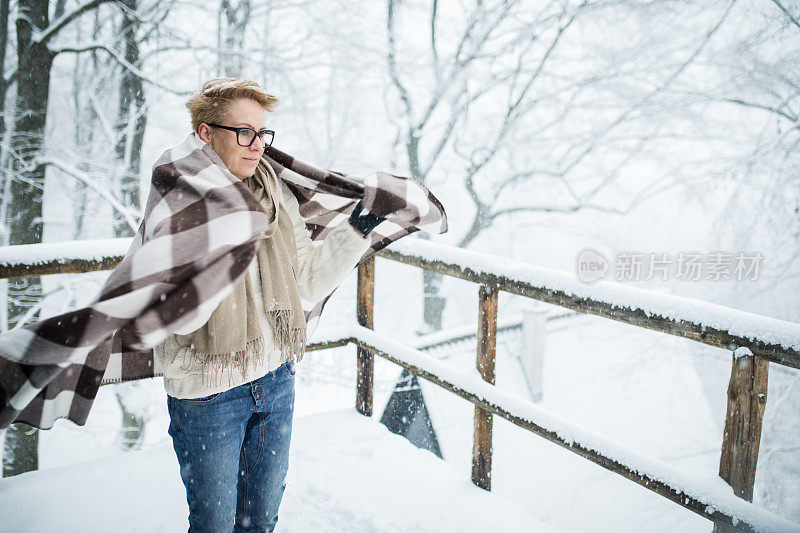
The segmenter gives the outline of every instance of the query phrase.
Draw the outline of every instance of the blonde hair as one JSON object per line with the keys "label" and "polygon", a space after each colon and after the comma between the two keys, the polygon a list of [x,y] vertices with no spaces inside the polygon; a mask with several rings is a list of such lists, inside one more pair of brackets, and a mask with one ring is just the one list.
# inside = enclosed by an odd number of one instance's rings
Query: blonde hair
{"label": "blonde hair", "polygon": [[200,91],[191,97],[186,106],[190,113],[193,131],[196,131],[201,123],[220,123],[227,114],[232,101],[241,98],[247,98],[258,102],[266,111],[270,112],[278,105],[278,98],[265,92],[256,81],[231,78],[214,78],[203,83]]}

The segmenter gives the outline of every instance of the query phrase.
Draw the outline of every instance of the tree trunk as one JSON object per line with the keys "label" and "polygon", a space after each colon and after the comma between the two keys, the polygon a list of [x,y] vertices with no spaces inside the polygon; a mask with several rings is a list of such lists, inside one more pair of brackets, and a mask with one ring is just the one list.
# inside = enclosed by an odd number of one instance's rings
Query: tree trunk
{"label": "tree trunk", "polygon": [[[118,140],[115,149],[118,167],[122,169],[119,187],[120,198],[123,205],[139,209],[139,178],[142,144],[146,125],[145,98],[142,80],[128,69],[123,69],[120,80],[118,113],[115,128]],[[129,64],[140,67],[140,56],[137,35],[140,22],[132,13],[136,13],[138,6],[138,0],[123,0],[128,9],[123,14],[121,31],[125,38],[125,59]],[[115,217],[115,237],[129,237],[135,234],[121,214],[117,213]]]}
{"label": "tree trunk", "polygon": [[[116,168],[120,170],[119,197],[123,205],[139,210],[139,177],[142,145],[146,122],[144,90],[142,80],[128,69],[123,69],[120,80],[118,112],[115,127],[117,142],[115,148]],[[122,413],[122,446],[127,449],[139,448],[143,440],[146,420],[139,414],[129,409],[125,402],[122,385],[116,385],[115,396]],[[122,15],[121,33],[124,37],[124,53],[126,61],[132,65],[140,67],[140,55],[138,39],[139,21],[134,15],[138,8],[138,0],[122,0],[126,8]],[[116,237],[132,237],[134,232],[121,213],[116,213],[114,218],[114,232]],[[130,383],[129,387],[135,387],[140,384]]]}
{"label": "tree trunk", "polygon": [[[10,0],[0,0],[0,73],[5,73],[5,67],[6,51],[8,43],[8,29],[10,9]],[[0,136],[5,135],[5,102],[8,87],[4,76],[0,76],[0,107],[3,111],[2,118],[0,121]]]}
{"label": "tree trunk", "polygon": [[221,0],[218,19],[218,70],[226,76],[233,77],[240,77],[244,69],[244,42],[246,34],[246,27],[250,19],[252,8],[250,0]]}
{"label": "tree trunk", "polygon": [[[7,170],[5,164],[8,151],[8,145],[6,123],[10,118],[6,104],[6,98],[8,87],[4,76],[0,76],[0,169]],[[8,246],[8,237],[6,225],[6,217],[9,207],[10,189],[12,177],[10,172],[2,172],[2,179],[0,179],[0,246]],[[6,53],[8,43],[10,4],[10,0],[0,0],[0,73],[5,73]],[[0,305],[0,333],[7,331],[8,327],[8,320],[7,309],[5,305]],[[7,283],[4,279],[0,284],[0,300],[7,300]],[[3,434],[0,433],[0,452],[2,449]]]}
{"label": "tree trunk", "polygon": [[[34,30],[43,31],[49,24],[48,3],[40,0],[19,0],[16,24],[17,34],[18,68],[16,106],[14,129],[11,136],[11,168],[14,178],[10,187],[10,203],[15,207],[9,215],[9,245],[37,243],[42,242],[43,227],[42,204],[45,176],[44,166],[38,164],[37,159],[43,146],[49,94],[49,83],[53,56],[46,46],[33,41]],[[38,469],[38,431],[23,424],[13,424],[6,434],[6,450],[3,461],[3,476],[10,476]],[[42,294],[40,277],[9,280],[8,289],[8,319],[11,327],[21,320],[32,307],[38,303]],[[32,322],[38,315],[38,311],[27,319]]]}
{"label": "tree trunk", "polygon": [[34,428],[22,423],[18,424],[12,424],[6,432],[5,441],[5,450],[3,456],[3,477],[10,477],[30,471],[38,470],[38,429]]}

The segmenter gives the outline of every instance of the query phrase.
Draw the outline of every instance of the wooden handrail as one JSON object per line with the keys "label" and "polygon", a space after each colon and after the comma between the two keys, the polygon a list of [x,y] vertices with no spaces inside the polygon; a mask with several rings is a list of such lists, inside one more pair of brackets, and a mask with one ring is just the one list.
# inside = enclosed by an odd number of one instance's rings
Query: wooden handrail
{"label": "wooden handrail", "polygon": [[[502,275],[503,267],[519,271],[525,269],[538,273],[567,275],[566,273],[535,267],[516,261],[416,239],[411,245],[399,241],[380,251],[377,255],[384,258],[477,283],[496,287],[500,290],[578,311],[656,331],[690,339],[708,345],[732,351],[740,347],[747,347],[754,355],[775,363],[800,370],[800,325],[735,309],[671,295],[658,294],[658,298],[664,298],[688,308],[695,306],[711,307],[726,317],[731,324],[757,321],[765,330],[790,329],[793,337],[784,346],[772,336],[756,333],[751,337],[732,331],[733,327],[726,328],[700,322],[688,313],[676,310],[667,316],[647,307],[633,303],[624,307],[616,307],[613,301],[604,300],[597,289],[603,281],[593,286],[579,283],[576,277],[569,289]],[[49,260],[40,260],[33,266],[15,260],[9,250],[22,248],[22,246],[0,247],[0,279],[38,275],[86,272],[113,268],[122,258],[120,254],[96,255],[90,259],[64,253]],[[617,290],[631,296],[632,301],[636,296],[648,295],[648,291],[608,283]],[[433,257],[438,250],[449,256],[457,256],[460,261],[446,261]],[[29,249],[46,250],[51,244],[22,245]],[[109,240],[101,242],[118,242],[122,245],[130,242],[130,238]],[[496,268],[488,268],[484,264],[491,260],[498,264]],[[586,296],[576,294],[575,287],[581,289]],[[703,307],[692,310],[699,314]]]}
{"label": "wooden handrail", "polygon": [[113,269],[122,259],[133,238],[117,238],[111,239],[74,241],[51,243],[42,243],[0,247],[0,279],[57,274],[83,273]]}
{"label": "wooden handrail", "polygon": [[[800,324],[780,320],[735,309],[678,296],[656,293],[609,282],[598,282],[592,285],[582,283],[563,272],[536,267],[516,261],[444,245],[418,240],[412,244],[398,242],[377,254],[382,257],[395,261],[469,281],[498,287],[499,290],[632,325],[685,338],[708,345],[733,351],[740,347],[747,347],[755,355],[785,366],[800,369]],[[636,304],[635,300],[652,293],[687,308],[696,307],[691,311],[703,311],[712,308],[728,318],[729,323],[760,322],[767,329],[791,329],[793,334],[788,347],[758,333],[748,337],[710,324],[700,323],[687,313],[677,310],[670,310],[671,317],[666,312]],[[535,275],[559,276],[558,283],[534,282],[508,276],[503,273],[510,270],[526,272]],[[601,296],[600,287],[611,287],[633,301],[624,307],[618,307],[617,303]],[[434,257],[438,250],[459,261],[446,261]]]}

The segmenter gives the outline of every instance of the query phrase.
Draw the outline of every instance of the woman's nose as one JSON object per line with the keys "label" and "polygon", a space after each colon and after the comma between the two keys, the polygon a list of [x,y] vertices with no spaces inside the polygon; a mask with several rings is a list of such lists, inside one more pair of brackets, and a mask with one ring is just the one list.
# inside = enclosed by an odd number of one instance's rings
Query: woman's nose
{"label": "woman's nose", "polygon": [[250,150],[255,151],[263,151],[265,147],[265,142],[260,136],[256,135],[253,141],[249,147]]}

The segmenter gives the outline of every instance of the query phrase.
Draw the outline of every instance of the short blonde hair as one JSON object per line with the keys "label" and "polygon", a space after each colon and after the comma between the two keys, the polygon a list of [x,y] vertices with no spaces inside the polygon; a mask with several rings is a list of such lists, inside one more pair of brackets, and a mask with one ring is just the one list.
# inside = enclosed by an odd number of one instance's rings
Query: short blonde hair
{"label": "short blonde hair", "polygon": [[214,78],[203,83],[200,91],[191,97],[186,106],[190,113],[193,131],[196,131],[201,123],[220,123],[227,114],[232,101],[241,98],[247,98],[258,102],[266,111],[270,112],[278,105],[278,98],[265,92],[256,81],[231,78]]}

